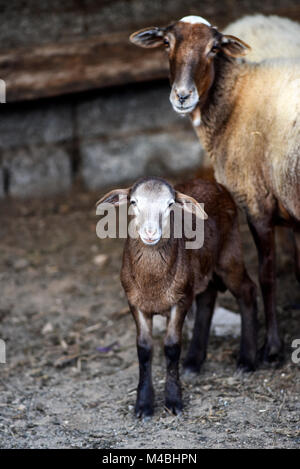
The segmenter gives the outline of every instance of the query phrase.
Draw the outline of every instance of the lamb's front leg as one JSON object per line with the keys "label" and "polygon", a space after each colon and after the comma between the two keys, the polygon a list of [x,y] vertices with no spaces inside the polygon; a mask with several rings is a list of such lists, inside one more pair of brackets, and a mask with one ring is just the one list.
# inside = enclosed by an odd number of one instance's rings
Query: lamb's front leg
{"label": "lamb's front leg", "polygon": [[182,329],[186,311],[183,311],[176,305],[171,308],[170,316],[168,319],[167,332],[164,341],[164,348],[166,359],[167,371],[165,391],[165,406],[169,409],[176,415],[182,411],[183,406],[181,392],[181,386],[179,376],[179,362],[181,350],[181,345]]}
{"label": "lamb's front leg", "polygon": [[139,381],[137,393],[137,398],[135,408],[135,413],[137,417],[147,417],[153,415],[154,409],[154,393],[152,381],[152,373],[151,369],[152,361],[152,316],[147,316],[141,311],[130,306],[130,308],[135,320],[137,329],[137,351],[139,363]]}

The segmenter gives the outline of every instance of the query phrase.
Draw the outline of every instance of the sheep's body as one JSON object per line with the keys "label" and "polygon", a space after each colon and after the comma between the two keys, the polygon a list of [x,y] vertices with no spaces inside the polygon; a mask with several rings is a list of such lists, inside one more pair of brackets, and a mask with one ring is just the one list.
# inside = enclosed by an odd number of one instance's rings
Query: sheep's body
{"label": "sheep's body", "polygon": [[280,57],[291,58],[295,58],[300,56],[300,27],[299,23],[286,18],[279,17],[274,15],[268,16],[258,14],[256,15],[246,16],[230,24],[224,29],[223,33],[237,36],[251,46],[251,50],[247,55],[246,61],[259,62],[267,58],[276,58]]}
{"label": "sheep's body", "polygon": [[[245,73],[241,68],[235,90],[238,98],[230,119],[232,127],[239,129],[238,138],[233,138],[226,151],[230,154],[224,168],[216,165],[218,181],[222,182],[234,192],[236,201],[240,201],[240,205],[247,207],[250,214],[257,217],[265,204],[264,200],[272,194],[293,217],[300,220],[300,69],[300,23],[274,15],[266,16],[258,14],[244,17],[227,26],[223,32],[237,36],[252,46],[246,57],[246,62],[262,62],[258,65],[243,66]],[[238,161],[239,177],[243,174],[248,177],[234,183],[234,173],[231,169]],[[251,152],[254,157],[249,159]]]}
{"label": "sheep's body", "polygon": [[274,229],[275,225],[283,225],[291,227],[294,231],[295,253],[295,269],[297,278],[300,282],[300,58],[285,58],[267,59],[257,63],[236,60],[232,61],[220,56],[215,61],[216,76],[209,98],[201,110],[202,124],[194,128],[211,158],[216,180],[224,185],[232,194],[237,204],[245,210],[259,255],[259,276],[266,314],[267,336],[261,355],[262,359],[271,361],[281,356],[282,344],[279,336],[276,315],[275,288],[275,252]]}
{"label": "sheep's body", "polygon": [[[300,24],[287,18],[280,17],[275,15],[266,16],[259,14],[246,16],[230,24],[224,29],[223,33],[237,36],[251,46],[251,50],[247,54],[245,58],[246,62],[260,62],[267,59],[284,58],[300,58]],[[203,166],[207,168],[211,167],[211,161],[205,155],[203,161]],[[197,134],[198,120],[191,119]]]}
{"label": "sheep's body", "polygon": [[300,60],[284,59],[265,60],[259,64],[238,64],[224,63],[220,64],[221,73],[215,84],[219,99],[213,104],[209,104],[202,111],[203,124],[198,129],[199,136],[204,143],[212,159],[217,180],[225,185],[234,196],[237,203],[244,208],[251,217],[256,218],[263,217],[270,204],[280,203],[292,218],[300,221]]}
{"label": "sheep's body", "polygon": [[[127,238],[124,251],[121,280],[130,304],[147,314],[159,314],[168,315],[172,306],[181,302],[186,305],[186,311],[190,308],[192,301],[196,295],[205,291],[214,274],[221,272],[225,267],[222,263],[224,256],[230,253],[236,258],[237,268],[242,269],[234,274],[243,277],[244,265],[238,259],[241,254],[241,247],[237,224],[237,212],[236,207],[229,193],[220,185],[206,181],[196,180],[175,188],[204,204],[205,210],[209,217],[204,226],[204,246],[200,249],[185,249],[186,238],[172,239],[165,243],[161,250],[145,246],[140,239]],[[140,261],[136,262],[137,252],[141,257]]]}

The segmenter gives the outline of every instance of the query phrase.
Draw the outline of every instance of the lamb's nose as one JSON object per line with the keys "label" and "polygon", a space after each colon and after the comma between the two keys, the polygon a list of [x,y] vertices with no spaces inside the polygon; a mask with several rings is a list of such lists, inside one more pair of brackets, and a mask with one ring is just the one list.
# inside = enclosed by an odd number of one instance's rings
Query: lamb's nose
{"label": "lamb's nose", "polygon": [[146,228],[145,231],[146,234],[149,239],[153,238],[156,234],[157,233],[157,229],[155,228],[149,227],[151,228]]}

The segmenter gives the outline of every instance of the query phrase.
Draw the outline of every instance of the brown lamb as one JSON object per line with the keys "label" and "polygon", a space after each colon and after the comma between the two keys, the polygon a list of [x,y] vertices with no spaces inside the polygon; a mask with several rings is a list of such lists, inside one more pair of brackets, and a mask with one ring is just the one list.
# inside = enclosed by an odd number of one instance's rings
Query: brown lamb
{"label": "brown lamb", "polygon": [[[152,319],[154,314],[161,314],[167,318],[167,329],[164,341],[164,348],[167,364],[166,391],[166,406],[177,415],[182,409],[182,401],[178,367],[181,348],[181,336],[184,319],[194,300],[196,300],[197,309],[192,340],[184,364],[185,369],[194,372],[198,372],[205,358],[210,324],[218,291],[229,289],[236,299],[240,308],[242,319],[241,344],[238,365],[246,370],[254,370],[256,365],[256,288],[247,273],[243,260],[237,210],[232,198],[226,189],[219,184],[197,179],[173,188],[169,183],[159,178],[144,178],[127,189],[116,189],[107,194],[99,201],[98,205],[110,203],[116,206],[126,203],[131,205],[137,238],[127,237],[124,248],[121,279],[137,329],[137,346],[140,374],[135,412],[137,416],[149,416],[153,414],[154,396],[151,374],[152,342]],[[198,216],[204,224],[204,241],[202,248],[186,249],[187,236],[175,238],[174,223],[172,208],[177,208],[181,214],[192,211],[192,224]],[[171,220],[169,235],[166,235],[166,223]],[[204,203],[204,209],[199,205]]]}

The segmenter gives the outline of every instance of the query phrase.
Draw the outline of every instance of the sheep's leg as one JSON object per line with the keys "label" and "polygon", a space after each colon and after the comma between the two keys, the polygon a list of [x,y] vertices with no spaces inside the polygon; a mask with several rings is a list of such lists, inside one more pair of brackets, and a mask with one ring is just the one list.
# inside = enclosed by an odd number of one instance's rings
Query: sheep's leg
{"label": "sheep's leg", "polygon": [[245,371],[252,371],[256,369],[257,363],[257,299],[256,301],[257,290],[255,285],[249,277],[246,270],[244,270],[244,274],[241,282],[236,292],[234,292],[241,312],[241,333],[240,352],[238,360],[238,367]]}
{"label": "sheep's leg", "polygon": [[164,350],[166,358],[167,372],[165,390],[165,406],[169,409],[176,415],[182,411],[183,406],[181,392],[181,386],[179,376],[179,362],[181,350],[181,341],[183,324],[186,313],[181,310],[178,306],[173,306],[170,313],[170,317],[168,319],[167,329],[164,341]]}
{"label": "sheep's leg", "polygon": [[237,218],[228,236],[227,241],[223,251],[220,256],[216,272],[224,284],[234,296],[238,302],[241,314],[241,335],[240,352],[237,366],[245,371],[251,371],[256,368],[257,354],[257,315],[256,292],[256,287],[248,275],[244,265],[241,238],[239,232]]}
{"label": "sheep's leg", "polygon": [[195,373],[199,372],[206,357],[207,346],[211,321],[217,295],[217,291],[214,285],[210,283],[206,291],[196,296],[196,303],[197,307],[192,338],[186,358],[183,365],[186,371]]}
{"label": "sheep's leg", "polygon": [[294,236],[295,254],[295,269],[296,277],[299,283],[300,283],[300,227],[294,230]]}
{"label": "sheep's leg", "polygon": [[275,251],[274,228],[269,220],[259,221],[248,220],[249,226],[251,231],[257,248],[259,261],[259,279],[263,298],[266,322],[267,334],[265,342],[260,354],[263,361],[273,361],[281,358],[282,348],[282,344],[279,335],[276,314],[276,281],[275,258]]}
{"label": "sheep's leg", "polygon": [[241,314],[241,334],[240,351],[238,361],[238,367],[245,371],[251,371],[255,370],[257,363],[257,312],[256,291],[256,287],[248,275],[244,266],[241,262],[241,257],[235,257],[235,255],[229,265],[230,267],[228,270],[224,269],[223,272],[222,279],[224,283],[237,300]]}
{"label": "sheep's leg", "polygon": [[135,320],[137,329],[137,351],[139,363],[139,381],[137,393],[137,398],[135,408],[136,417],[145,417],[153,415],[154,407],[154,393],[152,381],[152,373],[151,369],[152,359],[152,317],[147,316],[140,311],[132,307],[130,308]]}

